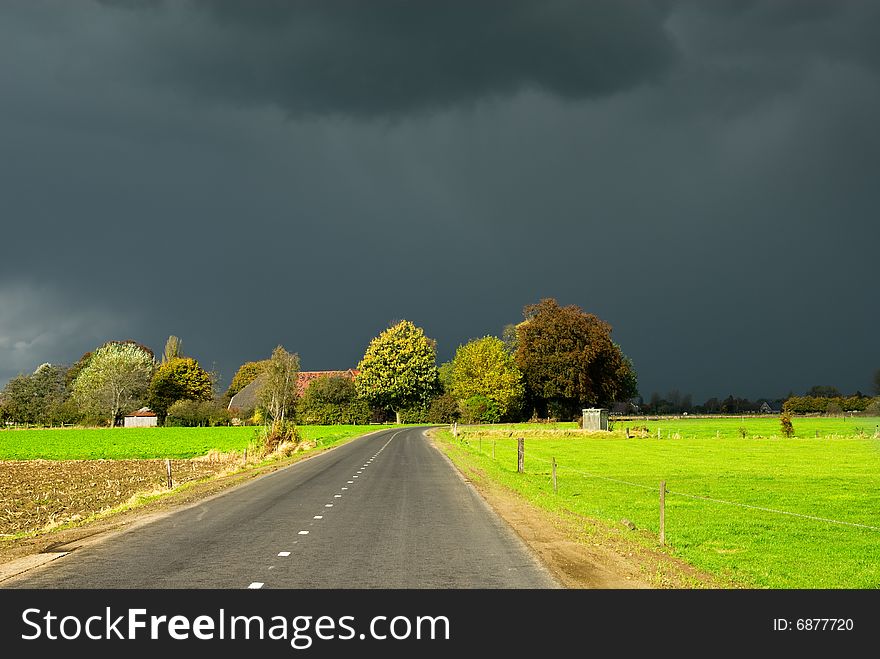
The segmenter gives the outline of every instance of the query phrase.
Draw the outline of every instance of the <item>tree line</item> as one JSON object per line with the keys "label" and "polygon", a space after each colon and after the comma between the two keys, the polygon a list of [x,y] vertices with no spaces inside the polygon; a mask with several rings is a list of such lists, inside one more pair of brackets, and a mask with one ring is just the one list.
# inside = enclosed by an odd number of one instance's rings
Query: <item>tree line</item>
{"label": "tree line", "polygon": [[[523,320],[505,327],[500,337],[487,334],[459,346],[450,362],[437,364],[436,341],[409,320],[398,321],[371,340],[358,364],[356,378],[326,376],[313,380],[303,392],[298,386],[299,356],[278,345],[267,359],[241,364],[225,393],[218,392],[218,376],[184,354],[180,338],[170,336],[159,359],[148,347],[131,340],[107,342],[69,366],[43,364],[31,374],[22,374],[8,382],[0,394],[0,422],[41,425],[119,425],[125,415],[145,405],[155,412],[161,425],[223,425],[231,423],[266,424],[277,437],[293,437],[295,423],[362,423],[391,420],[414,423],[480,423],[550,418],[565,421],[578,418],[584,407],[607,407],[619,412],[658,414],[690,412],[739,414],[769,408],[797,413],[843,409],[872,410],[871,400],[863,396],[843,397],[832,387],[815,387],[803,398],[752,401],[731,396],[694,406],[690,395],[672,391],[664,398],[655,393],[648,402],[638,397],[638,379],[632,362],[613,339],[610,324],[574,305],[562,306],[553,298],[523,307]],[[229,409],[233,396],[260,377],[260,393],[251,409]],[[874,381],[880,395],[880,370]]]}
{"label": "tree line", "polygon": [[[531,417],[576,418],[584,406],[605,406],[637,395],[637,377],[632,363],[612,339],[610,324],[574,305],[564,306],[549,298],[523,308],[523,320],[505,328],[502,337],[484,336],[459,346],[452,361],[437,365],[436,342],[408,319],[395,323],[372,340],[358,365],[356,378],[324,377],[312,381],[303,393],[296,388],[300,357],[278,346],[270,358],[241,365],[224,394],[217,393],[217,374],[205,370],[194,358],[183,355],[181,339],[171,335],[159,360],[149,348],[133,341],[111,341],[85,354],[73,366],[42,365],[32,374],[13,377],[0,394],[0,418],[5,421],[46,425],[72,424],[119,425],[124,415],[146,405],[158,415],[160,425],[215,425],[242,422],[362,423],[390,418],[400,422],[486,422],[523,420]],[[232,397],[259,377],[263,383],[257,404],[250,410],[228,410]],[[276,381],[275,395],[268,390],[265,381]]]}
{"label": "tree line", "polygon": [[[447,423],[458,420],[470,423],[525,420],[536,416],[568,420],[578,417],[584,406],[606,406],[619,399],[627,399],[637,394],[637,380],[633,364],[611,339],[611,325],[575,306],[562,307],[552,298],[524,308],[522,322],[506,327],[502,338],[488,335],[459,346],[452,361],[437,365],[436,341],[409,320],[398,321],[372,339],[357,367],[355,379],[329,376],[314,380],[296,403],[296,418],[309,423],[360,423],[389,420],[401,423]],[[230,398],[259,377],[265,364],[258,361],[244,364],[235,375],[226,396]],[[254,410],[241,410],[241,416],[248,417]]]}
{"label": "tree line", "polygon": [[858,391],[850,395],[843,395],[836,387],[824,385],[813,386],[802,395],[796,395],[791,392],[786,396],[774,399],[767,398],[749,399],[731,395],[722,399],[715,397],[710,398],[701,404],[694,404],[690,394],[683,394],[677,390],[673,390],[663,395],[654,392],[647,402],[640,398],[616,406],[614,411],[623,414],[658,415],[683,414],[737,414],[785,411],[794,414],[810,414],[817,413],[837,415],[847,412],[864,412],[870,416],[880,416],[880,383],[875,388],[876,398]]}
{"label": "tree line", "polygon": [[0,420],[23,424],[46,425],[119,425],[125,415],[147,405],[155,411],[161,422],[165,422],[174,405],[181,400],[212,401],[217,376],[203,369],[196,359],[182,355],[182,343],[178,337],[170,336],[161,357],[157,359],[149,347],[131,340],[107,342],[85,354],[72,365],[41,364],[32,374],[21,374],[8,382],[0,394]]}

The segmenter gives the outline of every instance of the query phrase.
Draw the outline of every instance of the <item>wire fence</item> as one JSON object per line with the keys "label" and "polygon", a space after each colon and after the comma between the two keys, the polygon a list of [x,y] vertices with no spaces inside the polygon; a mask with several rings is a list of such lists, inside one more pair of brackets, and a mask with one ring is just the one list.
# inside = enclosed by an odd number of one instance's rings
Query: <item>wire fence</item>
{"label": "wire fence", "polygon": [[[669,489],[665,487],[666,481],[658,481],[658,485],[649,485],[628,480],[589,472],[579,469],[562,465],[554,458],[549,459],[530,454],[528,458],[529,462],[538,462],[549,466],[554,489],[556,489],[557,472],[561,470],[568,474],[575,474],[585,478],[594,479],[660,494],[661,483],[664,488],[663,494],[678,497],[702,501],[713,504],[734,507],[828,524],[876,532],[880,532],[880,526],[859,522],[841,520],[823,516],[803,513],[766,506],[750,504],[742,502]],[[488,452],[483,450],[483,438],[469,439],[458,437],[471,451],[475,448],[480,455],[489,456]],[[502,438],[492,440],[492,459],[498,462],[496,455],[496,442],[522,441],[517,439]],[[660,534],[663,538],[665,530],[661,521]],[[518,455],[516,460],[521,464],[524,458]],[[665,497],[661,496],[659,506],[663,506]],[[659,513],[661,520],[665,517],[662,508]],[[476,440],[477,447],[470,444]],[[547,477],[542,471],[541,476]]]}

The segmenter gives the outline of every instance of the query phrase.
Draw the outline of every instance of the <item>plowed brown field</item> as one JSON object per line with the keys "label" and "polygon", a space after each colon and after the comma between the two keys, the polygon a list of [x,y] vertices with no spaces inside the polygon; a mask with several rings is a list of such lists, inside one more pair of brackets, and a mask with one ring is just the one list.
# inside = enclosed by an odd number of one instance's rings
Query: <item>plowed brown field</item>
{"label": "plowed brown field", "polygon": [[[0,538],[43,530],[82,519],[116,507],[129,501],[135,496],[166,489],[166,469],[164,460],[86,460],[54,461],[48,460],[0,461]],[[206,478],[230,468],[235,458],[214,457],[172,461],[172,477],[174,486]]]}

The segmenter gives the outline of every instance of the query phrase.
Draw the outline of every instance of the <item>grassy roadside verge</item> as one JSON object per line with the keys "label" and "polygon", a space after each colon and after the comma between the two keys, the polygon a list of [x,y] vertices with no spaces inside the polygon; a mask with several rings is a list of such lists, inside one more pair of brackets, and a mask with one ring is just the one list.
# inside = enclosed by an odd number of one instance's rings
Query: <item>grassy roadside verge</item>
{"label": "grassy roadside verge", "polygon": [[[650,552],[683,561],[729,587],[790,588],[877,588],[880,584],[880,517],[880,491],[877,473],[880,466],[880,443],[871,439],[805,440],[734,439],[632,440],[607,434],[590,438],[563,428],[556,434],[532,428],[533,434],[486,427],[467,428],[457,440],[447,431],[434,432],[439,446],[469,478],[481,479],[518,495],[553,518],[577,519],[590,536],[607,531]],[[661,547],[658,541],[660,479],[668,479],[667,512],[667,546]],[[516,435],[526,436],[526,473],[516,474]],[[553,493],[550,475],[551,456],[558,460],[559,492]],[[813,519],[811,515],[845,522],[841,525]],[[621,522],[630,519],[637,528],[630,532]],[[726,504],[712,499],[743,503],[752,508]],[[761,508],[790,511],[793,515],[770,512]],[[704,495],[710,498],[692,498],[688,494]]]}

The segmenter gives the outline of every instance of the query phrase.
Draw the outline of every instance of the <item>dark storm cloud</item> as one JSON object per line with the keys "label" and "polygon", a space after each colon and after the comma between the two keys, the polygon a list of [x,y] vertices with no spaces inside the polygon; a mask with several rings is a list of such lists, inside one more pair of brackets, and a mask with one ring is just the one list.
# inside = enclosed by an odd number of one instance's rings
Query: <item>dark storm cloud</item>
{"label": "dark storm cloud", "polygon": [[307,370],[354,366],[370,339],[393,318],[409,317],[437,339],[441,359],[449,359],[459,343],[518,321],[522,306],[545,296],[580,305],[613,323],[616,338],[637,365],[643,394],[675,388],[701,399],[713,395],[780,395],[821,383],[862,391],[880,362],[875,337],[880,311],[874,300],[880,169],[878,46],[880,4],[864,2],[480,3],[241,3],[120,1],[97,3],[0,3],[0,218],[0,380],[46,361],[70,361],[107,339],[136,339],[160,351],[169,333],[183,337],[185,350],[229,379],[241,361],[266,357],[278,342],[299,353]]}
{"label": "dark storm cloud", "polygon": [[31,373],[42,363],[71,363],[85,352],[104,342],[108,336],[122,335],[135,329],[142,320],[132,313],[128,318],[119,317],[98,304],[90,303],[83,298],[75,299],[60,294],[56,287],[48,283],[7,280],[0,284],[0,377],[2,383],[20,373]]}
{"label": "dark storm cloud", "polygon": [[[295,116],[333,114],[382,117],[437,110],[534,88],[574,100],[619,92],[656,79],[675,61],[674,47],[663,28],[664,13],[656,3],[609,0],[582,2],[555,0],[537,3],[523,0],[478,2],[462,1],[424,3],[399,0],[324,2],[194,0],[190,3],[169,3],[148,6],[144,21],[152,28],[132,31],[133,66],[142,68],[142,75],[222,101],[246,104],[270,103]],[[162,15],[178,17],[154,30],[152,22]],[[123,2],[122,6],[144,8],[144,4]]]}

